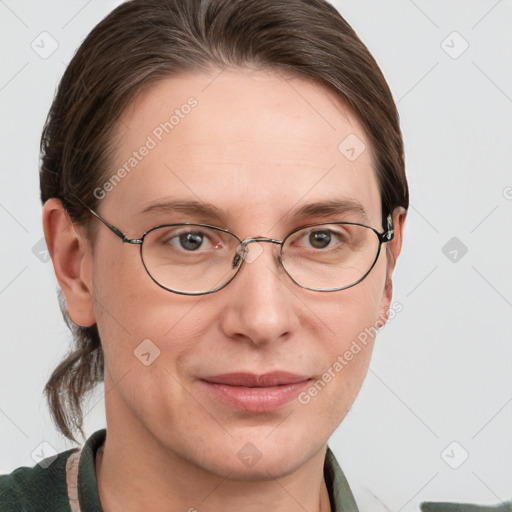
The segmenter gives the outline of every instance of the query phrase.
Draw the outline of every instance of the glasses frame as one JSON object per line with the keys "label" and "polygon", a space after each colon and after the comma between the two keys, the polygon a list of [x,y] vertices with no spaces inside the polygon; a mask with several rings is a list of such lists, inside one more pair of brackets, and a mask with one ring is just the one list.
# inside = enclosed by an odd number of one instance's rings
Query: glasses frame
{"label": "glasses frame", "polygon": [[[89,211],[125,243],[140,246],[140,254],[142,263],[147,273],[153,281],[161,288],[173,293],[184,295],[204,295],[216,292],[222,289],[226,286],[237,276],[241,269],[245,260],[240,254],[240,246],[245,255],[245,250],[248,244],[255,242],[266,242],[280,245],[280,252],[278,258],[279,263],[291,280],[300,287],[308,290],[322,292],[329,292],[338,291],[353,287],[365,279],[374,267],[377,261],[381,251],[382,244],[392,241],[394,237],[394,228],[391,214],[387,214],[386,221],[387,229],[382,232],[377,231],[375,228],[360,223],[344,221],[322,222],[309,224],[296,228],[287,235],[283,240],[279,240],[266,237],[251,237],[241,240],[238,236],[227,229],[212,225],[199,223],[179,223],[163,224],[155,226],[145,231],[140,238],[129,238],[118,228],[113,225],[92,209],[87,207]],[[145,237],[151,232],[160,228],[174,226],[195,226],[211,228],[228,234],[237,239],[240,244],[233,261],[233,268],[238,265],[239,261],[242,260],[238,269],[229,280],[220,286],[211,290],[204,292],[185,292],[171,289],[161,284],[152,276],[145,263],[142,252],[142,248]],[[363,227],[369,229],[377,236],[379,243],[376,255],[372,264],[366,273],[358,280],[352,284],[331,289],[318,289],[302,285],[291,276],[282,262],[282,249],[284,244],[288,238],[298,231],[307,228],[325,224],[348,225],[354,225]]]}

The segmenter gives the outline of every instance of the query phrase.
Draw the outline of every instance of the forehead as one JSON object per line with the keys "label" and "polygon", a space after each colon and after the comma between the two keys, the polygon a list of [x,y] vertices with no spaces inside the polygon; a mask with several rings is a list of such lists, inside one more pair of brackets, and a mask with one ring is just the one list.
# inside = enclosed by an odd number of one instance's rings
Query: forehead
{"label": "forehead", "polygon": [[[184,74],[159,81],[139,95],[125,111],[118,125],[116,148],[112,163],[112,174],[123,168],[122,177],[108,194],[108,202],[113,204],[112,211],[120,210],[129,218],[134,218],[149,205],[166,198],[200,201],[218,206],[231,218],[252,220],[262,228],[271,226],[288,211],[314,202],[343,199],[352,199],[362,204],[371,222],[378,222],[380,218],[380,198],[370,144],[358,120],[346,106],[328,89],[312,81],[271,70],[228,69]],[[257,220],[252,219],[257,210]]]}

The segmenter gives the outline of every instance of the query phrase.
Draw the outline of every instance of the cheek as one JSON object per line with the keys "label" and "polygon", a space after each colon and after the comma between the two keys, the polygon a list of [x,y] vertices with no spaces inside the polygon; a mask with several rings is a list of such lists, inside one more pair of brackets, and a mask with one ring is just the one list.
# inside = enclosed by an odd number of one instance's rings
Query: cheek
{"label": "cheek", "polygon": [[[106,362],[113,372],[117,367],[125,370],[141,364],[136,355],[137,347],[146,340],[161,339],[164,333],[170,330],[175,315],[179,315],[182,308],[169,302],[173,295],[161,289],[154,283],[146,272],[142,263],[138,246],[119,244],[109,241],[102,244],[105,249],[97,255],[93,275],[93,287],[94,305],[99,333],[102,340]],[[161,350],[157,342],[153,352]]]}
{"label": "cheek", "polygon": [[116,391],[108,397],[112,408],[113,399],[120,400],[141,420],[156,424],[163,421],[177,421],[174,410],[179,409],[171,405],[185,403],[187,398],[180,383],[183,379],[181,373],[188,359],[207,329],[202,319],[198,318],[198,308],[194,307],[199,299],[176,295],[159,288],[147,275],[140,261],[118,265],[114,273],[98,272],[96,278],[101,305],[97,304],[97,322],[105,358],[105,386]]}
{"label": "cheek", "polygon": [[93,280],[96,299],[95,304],[97,323],[105,357],[105,370],[114,384],[123,379],[122,387],[129,398],[141,395],[141,389],[152,380],[169,386],[169,371],[180,380],[189,358],[195,353],[215,319],[215,311],[204,307],[202,298],[174,294],[159,287],[145,271],[138,248],[119,244],[100,254],[93,275]]}
{"label": "cheek", "polygon": [[370,361],[377,331],[380,326],[380,315],[385,279],[385,259],[382,255],[370,274],[362,282],[351,288],[332,294],[337,296],[335,300],[328,296],[318,309],[324,311],[317,328],[321,332],[330,334],[323,337],[320,348],[323,352],[321,368],[323,372],[317,376],[317,380],[310,389],[306,391],[305,401],[321,395],[319,406],[328,409],[333,422],[340,421],[351,406],[359,391],[366,375]]}
{"label": "cheek", "polygon": [[386,262],[385,255],[381,253],[377,262],[365,279],[353,287],[336,292],[321,294],[315,300],[319,311],[324,311],[320,316],[322,321],[318,324],[317,328],[330,333],[331,340],[328,344],[338,353],[344,350],[362,333],[378,324],[383,301],[386,272]]}
{"label": "cheek", "polygon": [[373,314],[376,308],[369,308],[367,302],[363,301],[362,294],[358,293],[349,306],[340,310],[337,323],[331,322],[331,328],[337,332],[336,338],[322,346],[323,352],[321,370],[312,383],[299,397],[299,401],[307,407],[312,407],[315,411],[315,415],[318,419],[323,418],[325,428],[331,432],[337,428],[352,406],[361,388],[367,373],[373,349],[375,332]]}

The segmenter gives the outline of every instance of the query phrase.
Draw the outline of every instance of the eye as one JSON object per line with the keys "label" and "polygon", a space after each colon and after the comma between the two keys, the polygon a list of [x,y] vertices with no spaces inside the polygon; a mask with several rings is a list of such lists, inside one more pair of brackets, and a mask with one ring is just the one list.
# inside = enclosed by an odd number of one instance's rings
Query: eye
{"label": "eye", "polygon": [[160,245],[187,252],[203,252],[212,249],[217,249],[222,247],[222,243],[214,238],[212,231],[207,230],[189,229],[185,230],[181,230],[174,228],[176,229],[166,229],[160,238]]}
{"label": "eye", "polygon": [[184,233],[177,236],[173,238],[178,240],[181,247],[187,250],[195,251],[199,249],[203,245],[204,239],[204,234],[196,232],[197,233]]}
{"label": "eye", "polygon": [[326,231],[314,231],[309,234],[308,240],[312,247],[318,249],[322,249],[328,247],[332,239],[332,235],[330,231],[324,230]]}
{"label": "eye", "polygon": [[334,230],[331,228],[317,228],[315,229],[305,230],[305,232],[300,232],[301,235],[299,239],[300,245],[306,248],[311,248],[319,250],[328,249],[344,244],[346,241],[346,235],[338,230]]}

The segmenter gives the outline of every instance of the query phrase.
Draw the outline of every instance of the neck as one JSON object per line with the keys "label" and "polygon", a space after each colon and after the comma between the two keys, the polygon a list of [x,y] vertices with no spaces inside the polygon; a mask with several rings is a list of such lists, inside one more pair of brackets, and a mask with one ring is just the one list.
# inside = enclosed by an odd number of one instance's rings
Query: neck
{"label": "neck", "polygon": [[316,456],[296,471],[284,477],[253,481],[234,480],[210,473],[173,454],[166,454],[155,460],[154,453],[162,453],[160,446],[155,451],[136,440],[132,441],[116,438],[109,428],[107,439],[96,455],[96,472],[99,496],[104,512],[124,512],[171,511],[175,510],[191,512],[214,511],[233,512],[237,511],[254,512],[264,510],[275,512],[305,511],[312,512],[331,512],[329,495],[323,476],[325,450],[321,450]]}

